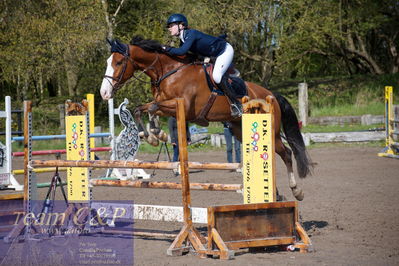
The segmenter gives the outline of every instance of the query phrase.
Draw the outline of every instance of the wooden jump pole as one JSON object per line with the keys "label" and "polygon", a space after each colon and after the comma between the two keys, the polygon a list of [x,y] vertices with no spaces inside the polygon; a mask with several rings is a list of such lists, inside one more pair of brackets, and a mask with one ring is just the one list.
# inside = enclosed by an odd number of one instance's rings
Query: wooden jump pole
{"label": "wooden jump pole", "polygon": [[[30,162],[30,166],[35,168],[50,167],[81,167],[104,168],[131,168],[154,169],[177,169],[182,163],[177,162],[159,161],[128,161],[106,160],[90,160],[86,161],[74,160],[34,160]],[[234,170],[240,167],[238,163],[209,163],[191,162],[187,162],[187,166],[191,169],[216,170]]]}
{"label": "wooden jump pole", "polygon": [[[89,182],[94,186],[98,186],[121,187],[145,188],[168,189],[182,189],[182,184],[174,182],[157,182],[134,180],[133,181],[127,180],[109,180],[93,179]],[[189,183],[190,189],[197,190],[222,191],[237,191],[242,189],[242,185],[238,184],[225,184],[203,183]]]}
{"label": "wooden jump pole", "polygon": [[103,234],[110,234],[115,235],[113,234],[130,235],[142,237],[146,237],[165,238],[174,238],[178,235],[177,234],[171,233],[150,232],[140,231],[129,231],[112,229],[108,229],[106,230],[104,229],[100,231]]}
{"label": "wooden jump pole", "polygon": [[22,193],[18,193],[16,194],[4,194],[0,195],[0,200],[11,200],[20,199],[24,199],[24,194]]}

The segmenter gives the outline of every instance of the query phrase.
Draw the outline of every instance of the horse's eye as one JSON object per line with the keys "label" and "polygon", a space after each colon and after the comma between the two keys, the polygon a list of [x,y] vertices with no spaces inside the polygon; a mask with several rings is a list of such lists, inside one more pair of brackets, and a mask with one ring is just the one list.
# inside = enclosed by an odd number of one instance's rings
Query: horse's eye
{"label": "horse's eye", "polygon": [[122,61],[120,61],[116,63],[116,66],[121,66],[122,65]]}

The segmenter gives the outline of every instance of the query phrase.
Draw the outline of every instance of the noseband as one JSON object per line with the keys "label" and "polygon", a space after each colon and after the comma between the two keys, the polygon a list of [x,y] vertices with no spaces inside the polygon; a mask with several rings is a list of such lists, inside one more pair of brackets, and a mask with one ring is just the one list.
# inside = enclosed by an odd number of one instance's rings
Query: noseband
{"label": "noseband", "polygon": [[[121,81],[125,72],[126,72],[127,66],[127,58],[131,58],[129,56],[125,54],[124,57],[124,61],[123,68],[121,74],[117,77],[116,78],[112,76],[106,75],[104,75],[104,79],[105,77],[110,83],[113,89],[113,91],[117,91],[122,85]],[[113,83],[107,79],[110,79],[117,82],[115,84],[111,84]]]}

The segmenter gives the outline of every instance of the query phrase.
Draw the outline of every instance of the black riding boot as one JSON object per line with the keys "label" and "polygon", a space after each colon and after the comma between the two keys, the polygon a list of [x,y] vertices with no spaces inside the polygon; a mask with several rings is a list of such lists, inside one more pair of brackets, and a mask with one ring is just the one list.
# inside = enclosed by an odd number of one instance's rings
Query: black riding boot
{"label": "black riding boot", "polygon": [[239,100],[237,100],[232,91],[232,89],[230,84],[228,81],[228,77],[225,75],[224,75],[219,85],[219,87],[224,93],[228,98],[231,104],[230,109],[231,107],[231,113],[232,117],[237,118],[242,116],[242,106]]}

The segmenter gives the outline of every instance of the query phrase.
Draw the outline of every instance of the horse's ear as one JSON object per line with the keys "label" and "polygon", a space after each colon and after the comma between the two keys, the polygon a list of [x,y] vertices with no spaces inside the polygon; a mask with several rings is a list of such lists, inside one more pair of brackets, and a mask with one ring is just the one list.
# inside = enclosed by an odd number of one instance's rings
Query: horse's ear
{"label": "horse's ear", "polygon": [[123,43],[117,39],[112,40],[110,41],[107,39],[111,46],[111,53],[120,53],[120,54],[129,56],[130,54],[129,50],[129,46]]}
{"label": "horse's ear", "polygon": [[248,96],[244,96],[242,99],[242,104],[243,104],[249,101],[250,98]]}
{"label": "horse's ear", "polygon": [[272,104],[273,104],[273,103],[275,99],[275,97],[271,95],[268,95],[268,97],[267,95],[265,99],[267,103]]}
{"label": "horse's ear", "polygon": [[89,108],[89,104],[87,100],[85,99],[83,99],[81,103],[82,103],[82,107],[83,105],[86,109],[87,111]]}

